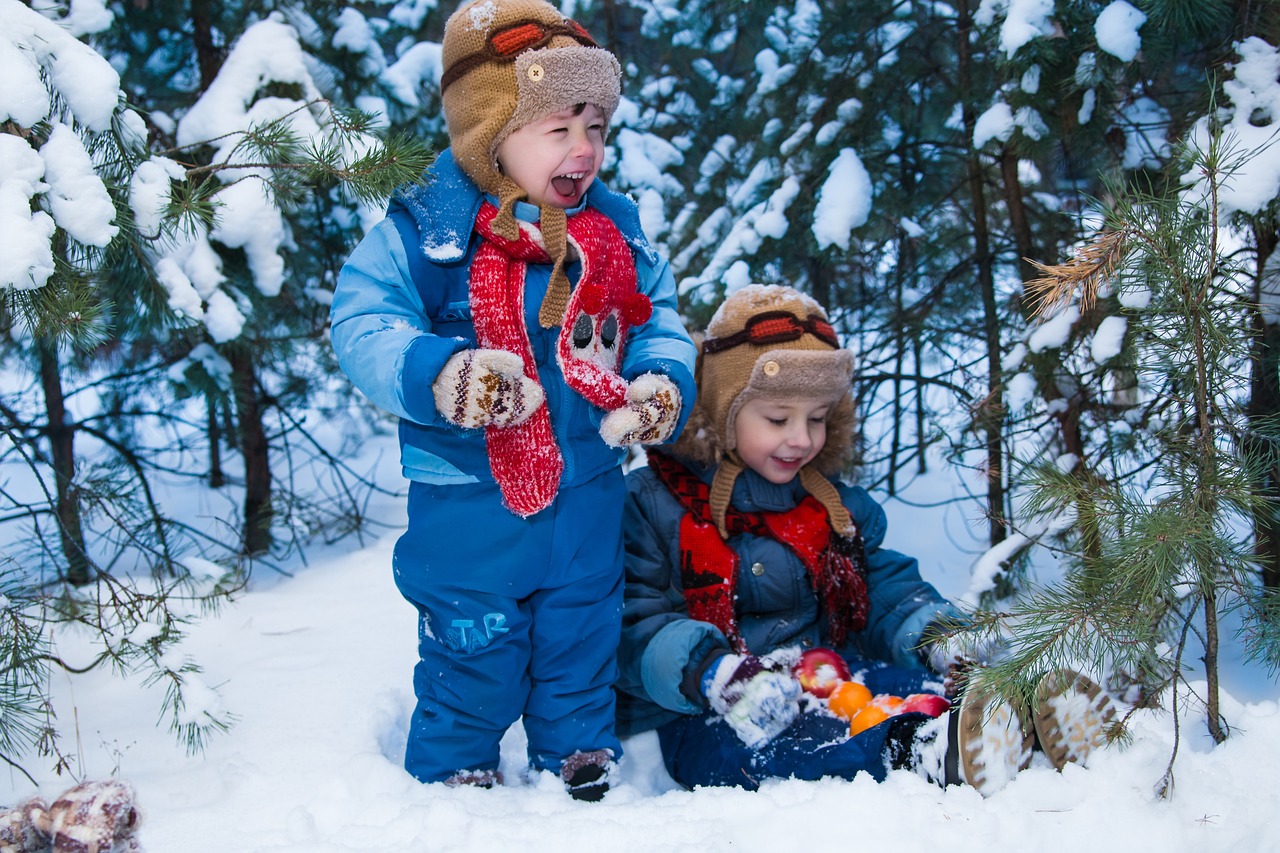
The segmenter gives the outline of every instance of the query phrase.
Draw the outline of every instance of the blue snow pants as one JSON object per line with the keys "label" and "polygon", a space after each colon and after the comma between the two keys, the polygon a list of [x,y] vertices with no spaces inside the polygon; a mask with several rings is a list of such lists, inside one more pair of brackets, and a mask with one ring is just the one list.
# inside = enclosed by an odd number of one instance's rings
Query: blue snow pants
{"label": "blue snow pants", "polygon": [[623,583],[621,517],[625,497],[622,472],[615,468],[580,486],[562,488],[551,506],[524,520],[503,507],[498,487],[491,483],[438,486],[413,482],[408,499],[408,528],[395,545],[394,570],[398,589],[419,611],[419,661],[413,674],[417,703],[410,726],[405,761],[406,770],[423,782],[442,781],[463,770],[496,770],[499,765],[499,745],[504,732],[523,715],[530,766],[557,772],[563,760],[576,752],[607,749],[620,758],[622,750],[614,731],[616,652],[620,637]]}
{"label": "blue snow pants", "polygon": [[[923,715],[911,714],[890,719],[849,738],[849,723],[823,710],[804,710],[791,725],[758,751],[747,747],[721,717],[709,711],[699,715],[684,715],[657,728],[665,766],[674,780],[687,788],[698,786],[730,786],[756,790],[763,781],[772,778],[815,780],[828,776],[850,779],[862,771],[881,782],[889,773],[884,754],[886,737],[893,719],[928,718]],[[936,676],[922,671],[851,661],[851,668],[856,675],[863,670],[861,678],[874,695],[885,693],[900,696],[932,691],[925,684],[930,680],[937,687]]]}

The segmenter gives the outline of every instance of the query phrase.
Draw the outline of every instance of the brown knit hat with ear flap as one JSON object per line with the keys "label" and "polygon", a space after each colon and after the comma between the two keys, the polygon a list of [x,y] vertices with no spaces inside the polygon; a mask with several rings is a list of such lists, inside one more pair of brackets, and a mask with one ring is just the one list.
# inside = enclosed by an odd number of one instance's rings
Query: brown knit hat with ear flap
{"label": "brown knit hat with ear flap", "polygon": [[[528,193],[499,170],[496,157],[499,146],[513,131],[556,112],[584,103],[601,108],[607,126],[620,99],[620,65],[612,53],[597,46],[582,26],[569,19],[544,0],[470,0],[448,18],[443,36],[441,94],[451,145],[457,164],[482,190],[499,198],[499,212],[491,227],[500,236],[514,241],[520,234],[511,208]],[[540,220],[543,242],[554,263],[551,282],[539,313],[540,324],[548,328],[561,324],[569,296],[569,283],[563,270],[567,249],[566,213],[560,208],[542,206]]]}
{"label": "brown knit hat with ear flap", "polygon": [[[708,325],[698,361],[697,400],[684,435],[691,436],[684,447],[676,445],[679,452],[695,441],[711,451],[691,454],[718,465],[710,493],[711,514],[726,539],[725,517],[734,483],[744,466],[737,452],[736,418],[743,405],[753,398],[829,400],[833,407],[828,417],[829,431],[852,429],[852,389],[853,353],[841,347],[822,307],[810,297],[788,286],[750,285],[730,294]],[[823,475],[839,467],[825,451],[798,473],[803,487],[826,507],[834,531],[842,535],[852,531],[852,521],[832,482]]]}

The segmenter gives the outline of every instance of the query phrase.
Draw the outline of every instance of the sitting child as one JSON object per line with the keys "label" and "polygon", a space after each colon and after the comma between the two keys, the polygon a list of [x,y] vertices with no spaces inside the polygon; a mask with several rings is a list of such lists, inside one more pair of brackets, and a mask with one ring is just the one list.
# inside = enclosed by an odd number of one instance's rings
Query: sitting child
{"label": "sitting child", "polygon": [[[881,780],[891,769],[912,769],[942,784],[965,782],[991,794],[1029,763],[1036,740],[1056,765],[1083,758],[1102,741],[1102,727],[1116,709],[1095,683],[1071,671],[1044,676],[1034,718],[998,700],[966,695],[947,711],[948,701],[921,702],[916,694],[940,694],[956,666],[984,655],[981,649],[962,650],[939,627],[962,619],[959,611],[921,578],[916,559],[885,548],[886,514],[865,490],[830,479],[840,469],[852,441],[852,353],[842,347],[818,303],[790,287],[753,285],[731,294],[709,324],[699,355],[697,403],[673,452],[648,450],[649,465],[628,475],[626,516],[626,582],[618,691],[619,735],[626,736],[656,728],[666,768],[679,784],[757,787],[764,778],[852,777],[864,771]],[[864,683],[860,693],[915,697],[914,703],[877,702],[883,721],[864,728],[838,716],[836,701],[803,691],[797,673],[812,681],[812,659],[820,648],[833,649],[827,669]]]}

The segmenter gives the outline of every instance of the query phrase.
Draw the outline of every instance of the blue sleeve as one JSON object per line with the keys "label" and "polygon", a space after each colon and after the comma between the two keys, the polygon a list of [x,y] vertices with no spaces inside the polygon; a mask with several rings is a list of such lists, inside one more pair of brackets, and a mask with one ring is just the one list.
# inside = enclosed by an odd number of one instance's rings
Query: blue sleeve
{"label": "blue sleeve", "polygon": [[959,618],[961,612],[920,577],[918,561],[914,558],[883,546],[887,530],[887,519],[883,508],[862,487],[840,484],[843,499],[863,537],[867,561],[867,583],[870,599],[868,623],[864,633],[870,654],[905,668],[924,668],[919,649],[922,631],[934,620],[942,617]]}
{"label": "blue sleeve", "polygon": [[331,340],[340,366],[360,391],[381,408],[396,415],[424,424],[438,422],[431,385],[449,357],[467,346],[463,339],[435,335],[411,277],[404,244],[389,217],[373,228],[357,246],[340,271],[331,306]]}
{"label": "blue sleeve", "polygon": [[643,467],[627,475],[627,501],[624,506],[625,564],[625,587],[622,636],[619,651],[619,688],[667,709],[685,714],[699,713],[703,707],[691,699],[686,681],[699,674],[709,658],[730,648],[728,642],[715,626],[689,617],[673,555],[678,554],[678,528],[681,512],[663,485]]}
{"label": "blue sleeve", "polygon": [[669,710],[687,714],[699,713],[706,706],[691,701],[683,687],[689,680],[690,669],[701,670],[711,650],[727,649],[728,645],[717,629],[707,623],[686,618],[668,623],[652,638],[641,662],[641,676],[645,695],[656,704]]}
{"label": "blue sleeve", "polygon": [[675,441],[693,407],[696,396],[694,377],[696,349],[678,313],[675,281],[667,260],[660,260],[653,266],[640,257],[637,261],[637,288],[651,300],[653,311],[649,321],[630,330],[621,372],[624,379],[630,380],[644,373],[657,373],[667,377],[678,387],[681,397],[681,411],[677,426],[668,442]]}

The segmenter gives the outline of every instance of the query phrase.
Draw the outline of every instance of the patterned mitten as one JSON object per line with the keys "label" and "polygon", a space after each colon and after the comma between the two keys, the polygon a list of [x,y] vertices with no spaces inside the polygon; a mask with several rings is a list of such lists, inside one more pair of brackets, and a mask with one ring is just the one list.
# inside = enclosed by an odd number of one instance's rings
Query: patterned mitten
{"label": "patterned mitten", "polygon": [[624,447],[636,444],[659,444],[667,440],[674,430],[681,410],[681,397],[677,386],[667,377],[651,372],[637,377],[629,383],[626,394],[627,400],[621,407],[605,414],[599,429],[601,435],[610,447]]}
{"label": "patterned mitten", "polygon": [[790,725],[799,712],[800,685],[786,668],[773,669],[773,661],[756,657],[730,654],[723,657],[704,680],[704,691],[712,709],[722,716],[742,742],[752,749],[760,749]]}
{"label": "patterned mitten", "polygon": [[49,819],[47,806],[44,801],[38,798],[33,798],[0,814],[0,851],[19,853],[47,853],[50,849]]}
{"label": "patterned mitten", "polygon": [[141,819],[132,788],[126,781],[110,780],[83,783],[65,791],[48,809],[49,829],[54,853],[77,851],[109,851],[113,853],[141,853],[142,849],[136,835]]}
{"label": "patterned mitten", "polygon": [[526,421],[542,403],[545,395],[539,384],[525,376],[522,358],[514,353],[491,349],[471,349],[456,353],[448,360],[432,386],[437,409],[443,418],[456,425],[469,428],[516,426]]}

